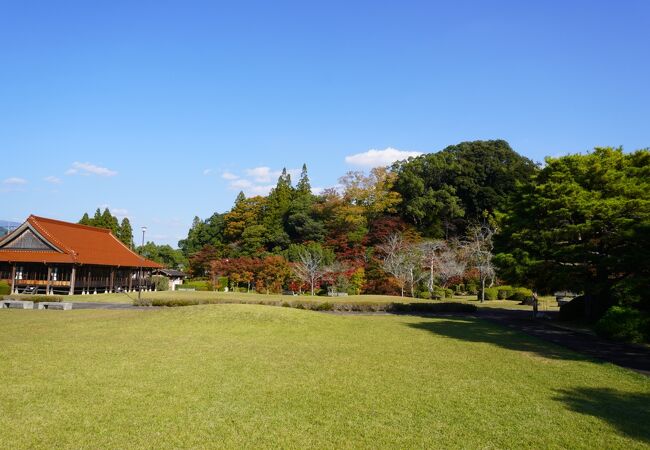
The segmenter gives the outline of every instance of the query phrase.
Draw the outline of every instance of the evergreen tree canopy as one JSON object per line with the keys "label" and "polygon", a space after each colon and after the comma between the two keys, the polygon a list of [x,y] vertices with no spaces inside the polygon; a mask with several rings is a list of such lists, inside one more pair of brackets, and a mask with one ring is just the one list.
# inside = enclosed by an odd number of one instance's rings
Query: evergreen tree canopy
{"label": "evergreen tree canopy", "polygon": [[537,170],[537,166],[530,160],[518,154],[503,140],[465,142],[451,146],[437,153],[428,154],[397,163],[392,168],[397,174],[394,190],[401,195],[402,201],[399,207],[399,213],[406,220],[417,226],[426,236],[440,237],[462,233],[470,222],[478,220],[486,214],[491,214],[506,207],[508,199],[519,183],[526,183]]}
{"label": "evergreen tree canopy", "polygon": [[520,186],[514,202],[502,222],[503,230],[496,243],[501,251],[497,258],[501,276],[513,282],[532,285],[541,290],[567,289],[584,292],[593,297],[595,304],[593,315],[601,314],[609,306],[616,303],[633,303],[637,307],[649,309],[650,265],[647,261],[650,253],[650,153],[647,149],[626,154],[621,149],[597,148],[592,153],[584,155],[576,154],[558,158],[546,158],[546,165],[534,178],[533,184]]}

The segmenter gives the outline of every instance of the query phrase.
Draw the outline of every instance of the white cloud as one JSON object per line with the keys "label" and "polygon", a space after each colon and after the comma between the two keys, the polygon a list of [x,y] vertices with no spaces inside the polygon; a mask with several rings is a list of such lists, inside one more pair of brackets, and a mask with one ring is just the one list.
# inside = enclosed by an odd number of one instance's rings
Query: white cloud
{"label": "white cloud", "polygon": [[44,181],[54,184],[61,184],[62,182],[63,181],[59,178],[54,176],[49,176],[45,178],[44,177]]}
{"label": "white cloud", "polygon": [[105,209],[109,209],[110,213],[114,216],[121,220],[127,217],[131,220],[133,219],[130,215],[128,210],[124,208],[113,208],[108,204],[103,204],[98,206],[98,208],[102,211]]}
{"label": "white cloud", "polygon": [[245,191],[246,195],[251,195],[258,196],[256,195],[264,196],[268,195],[270,192],[275,186],[276,185],[270,184],[268,185],[257,185],[253,186],[246,190]]}
{"label": "white cloud", "polygon": [[2,184],[11,185],[23,185],[27,183],[27,180],[17,177],[12,177],[5,179]]}
{"label": "white cloud", "polygon": [[213,171],[212,169],[206,169],[204,170],[203,171],[203,175],[206,176],[210,175]]}
{"label": "white cloud", "polygon": [[245,171],[248,176],[253,178],[255,182],[262,183],[266,183],[270,181],[274,177],[279,176],[281,172],[273,172],[270,168],[265,166],[255,167],[257,168],[247,169]]}
{"label": "white cloud", "polygon": [[245,189],[249,188],[254,185],[251,181],[243,179],[239,179],[235,180],[230,183],[230,187],[233,189]]}
{"label": "white cloud", "polygon": [[100,176],[111,177],[117,175],[117,172],[104,167],[99,166],[86,162],[87,163],[74,162],[71,168],[66,171],[66,175],[72,175],[79,174],[88,176],[89,175],[96,175]]}
{"label": "white cloud", "polygon": [[407,158],[422,155],[422,152],[412,151],[404,151],[389,147],[383,150],[371,149],[365,152],[347,156],[345,158],[345,162],[351,165],[370,168],[385,166],[389,165],[396,161],[407,159]]}
{"label": "white cloud", "polygon": [[234,174],[230,172],[224,172],[221,176],[223,179],[228,180],[235,180],[239,179],[239,176]]}

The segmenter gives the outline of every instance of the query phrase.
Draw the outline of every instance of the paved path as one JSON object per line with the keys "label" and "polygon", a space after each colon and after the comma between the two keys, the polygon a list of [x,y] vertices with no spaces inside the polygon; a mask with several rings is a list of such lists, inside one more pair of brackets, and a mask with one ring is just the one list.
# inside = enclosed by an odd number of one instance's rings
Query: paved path
{"label": "paved path", "polygon": [[570,349],[588,356],[606,361],[636,371],[650,377],[650,348],[641,345],[629,344],[606,340],[587,332],[572,330],[556,325],[551,321],[541,319],[533,320],[529,311],[515,311],[499,310],[495,311],[481,310],[475,316],[544,340]]}

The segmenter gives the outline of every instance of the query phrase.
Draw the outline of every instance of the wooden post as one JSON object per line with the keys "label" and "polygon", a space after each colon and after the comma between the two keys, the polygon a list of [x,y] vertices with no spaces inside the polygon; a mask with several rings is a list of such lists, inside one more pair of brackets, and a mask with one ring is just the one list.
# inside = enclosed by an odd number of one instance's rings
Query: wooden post
{"label": "wooden post", "polygon": [[115,275],[114,268],[111,268],[110,273],[110,279],[109,288],[109,292],[112,293],[114,289],[114,283]]}
{"label": "wooden post", "polygon": [[76,272],[76,268],[73,263],[72,268],[70,282],[70,290],[69,294],[72,295],[74,295],[75,284]]}
{"label": "wooden post", "polygon": [[132,290],[132,275],[133,275],[131,270],[129,271],[128,280],[128,291],[131,292]]}
{"label": "wooden post", "polygon": [[46,295],[50,295],[51,284],[52,270],[51,266],[48,265],[47,275],[46,290]]}
{"label": "wooden post", "polygon": [[90,266],[86,266],[86,288],[85,293],[88,294],[90,293],[90,278],[91,276],[90,269],[91,271]]}
{"label": "wooden post", "polygon": [[16,267],[14,263],[12,266],[12,273],[11,290],[11,294],[15,294],[15,287],[16,271]]}

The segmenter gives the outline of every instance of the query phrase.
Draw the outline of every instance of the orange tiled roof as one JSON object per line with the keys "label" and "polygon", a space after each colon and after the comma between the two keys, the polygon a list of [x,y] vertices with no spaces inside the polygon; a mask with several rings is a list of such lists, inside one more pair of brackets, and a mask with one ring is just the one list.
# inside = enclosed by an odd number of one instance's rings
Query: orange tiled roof
{"label": "orange tiled roof", "polygon": [[[109,230],[39,217],[32,215],[27,219],[27,223],[46,240],[60,251],[38,250],[0,249],[0,261],[19,262],[68,263],[128,267],[160,268],[164,266],[157,263],[141,257],[132,251],[114,236]],[[12,237],[13,233],[0,239],[0,243]]]}

